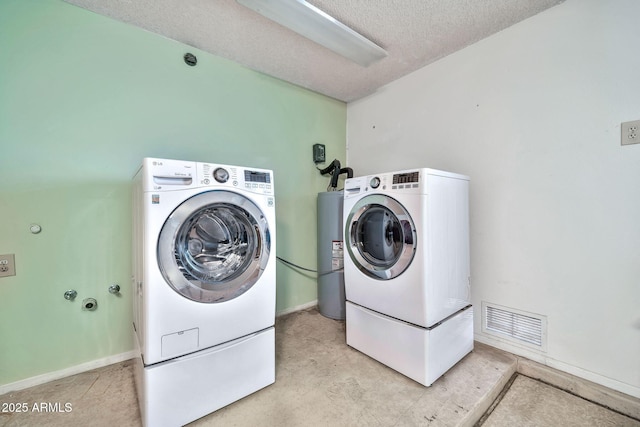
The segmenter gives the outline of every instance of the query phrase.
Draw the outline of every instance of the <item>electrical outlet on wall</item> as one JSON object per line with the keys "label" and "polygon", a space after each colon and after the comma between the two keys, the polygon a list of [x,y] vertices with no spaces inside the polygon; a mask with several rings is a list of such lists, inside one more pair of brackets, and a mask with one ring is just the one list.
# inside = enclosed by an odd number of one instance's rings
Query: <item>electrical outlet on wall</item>
{"label": "electrical outlet on wall", "polygon": [[0,277],[15,276],[15,258],[14,254],[8,254],[4,255],[0,255]]}
{"label": "electrical outlet on wall", "polygon": [[627,145],[640,143],[640,119],[635,121],[623,122],[621,125],[621,145]]}

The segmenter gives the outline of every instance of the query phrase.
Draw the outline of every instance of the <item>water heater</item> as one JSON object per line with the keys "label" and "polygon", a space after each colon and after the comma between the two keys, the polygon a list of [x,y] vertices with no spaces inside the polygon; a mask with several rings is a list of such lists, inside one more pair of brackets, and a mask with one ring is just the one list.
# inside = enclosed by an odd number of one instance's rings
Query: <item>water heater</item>
{"label": "water heater", "polygon": [[345,320],[345,294],[343,264],[343,227],[342,223],[343,199],[343,190],[318,193],[317,204],[317,242],[318,246],[317,253],[318,277],[317,281],[318,289],[318,307],[321,314],[326,317],[339,320]]}

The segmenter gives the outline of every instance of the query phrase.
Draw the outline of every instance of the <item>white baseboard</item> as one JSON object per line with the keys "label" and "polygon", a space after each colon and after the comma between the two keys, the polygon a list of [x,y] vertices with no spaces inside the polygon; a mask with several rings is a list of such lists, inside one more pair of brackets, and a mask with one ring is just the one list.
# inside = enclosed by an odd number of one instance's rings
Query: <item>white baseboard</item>
{"label": "white baseboard", "polygon": [[316,299],[312,301],[304,304],[289,308],[283,310],[276,313],[276,317],[282,316],[288,314],[295,312],[304,310],[317,306],[318,302]]}
{"label": "white baseboard", "polygon": [[475,340],[482,343],[528,359],[541,364],[567,373],[579,378],[589,381],[636,398],[640,398],[640,387],[609,378],[604,376],[552,358],[543,353],[519,346],[513,344],[509,342],[485,335],[476,333],[474,337]]}
{"label": "white baseboard", "polygon": [[132,351],[110,356],[73,366],[60,370],[47,373],[11,383],[0,385],[0,395],[47,383],[56,380],[102,367],[134,358],[135,356],[135,351]]}
{"label": "white baseboard", "polygon": [[[60,370],[32,377],[26,379],[11,383],[0,385],[0,395],[15,391],[21,390],[70,376],[134,358],[136,354],[134,350],[110,356],[100,359],[84,363]],[[276,316],[281,316],[317,306],[317,299],[310,302],[283,310],[276,313]]]}
{"label": "white baseboard", "polygon": [[603,386],[623,393],[636,398],[640,399],[640,387],[613,379],[557,360],[552,359],[548,359],[546,365],[550,367],[587,380]]}

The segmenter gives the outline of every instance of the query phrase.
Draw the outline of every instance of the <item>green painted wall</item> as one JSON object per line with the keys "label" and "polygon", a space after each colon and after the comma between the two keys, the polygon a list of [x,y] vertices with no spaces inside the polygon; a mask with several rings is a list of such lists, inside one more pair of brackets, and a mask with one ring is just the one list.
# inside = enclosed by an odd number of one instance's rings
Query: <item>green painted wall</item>
{"label": "green painted wall", "polygon": [[[2,0],[0,10],[0,254],[15,253],[17,276],[0,279],[0,385],[5,384],[131,350],[130,245],[130,181],[143,157],[150,156],[243,165],[274,169],[276,193],[278,255],[309,268],[316,266],[316,193],[325,190],[328,180],[317,173],[311,158],[313,143],[326,143],[328,159],[345,159],[346,105],[154,34],[109,19],[56,0]],[[278,263],[277,306],[278,312],[316,299],[315,275],[302,274]],[[99,309],[94,312],[81,312],[80,303],[86,296],[98,299]],[[190,68],[181,60],[186,51],[198,55],[198,65]],[[106,288],[115,282],[122,286],[122,297],[111,296]],[[76,289],[79,295],[73,303],[62,298],[66,289]],[[42,232],[34,236],[28,229],[31,223],[42,225]]]}

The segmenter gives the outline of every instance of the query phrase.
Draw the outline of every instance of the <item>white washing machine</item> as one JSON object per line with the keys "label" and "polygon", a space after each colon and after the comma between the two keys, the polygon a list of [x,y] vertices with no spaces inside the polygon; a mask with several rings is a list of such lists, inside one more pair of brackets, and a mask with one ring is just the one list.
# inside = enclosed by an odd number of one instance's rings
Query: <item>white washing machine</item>
{"label": "white washing machine", "polygon": [[174,426],[183,425],[231,403],[270,384],[275,381],[275,288],[276,284],[275,245],[275,206],[273,173],[269,170],[176,160],[145,158],[134,179],[133,204],[133,236],[134,272],[133,277],[134,333],[138,354],[135,375],[143,424],[149,426]]}
{"label": "white washing machine", "polygon": [[347,344],[424,385],[428,386],[473,349],[473,316],[470,301],[469,220],[469,178],[458,174],[423,168],[347,179],[345,183],[343,216],[345,235],[344,277],[345,281]]}

